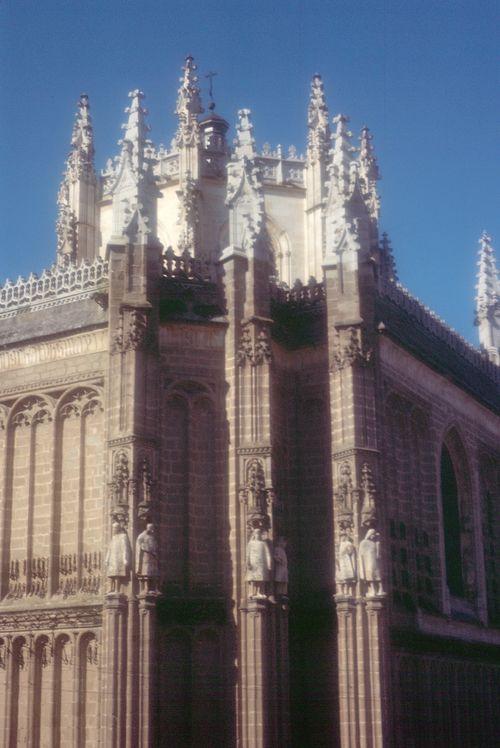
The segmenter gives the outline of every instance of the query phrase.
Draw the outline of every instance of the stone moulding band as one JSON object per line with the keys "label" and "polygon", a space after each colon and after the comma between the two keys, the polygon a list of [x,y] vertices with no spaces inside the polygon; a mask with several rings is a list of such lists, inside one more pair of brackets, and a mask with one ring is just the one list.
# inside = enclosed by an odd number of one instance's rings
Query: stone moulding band
{"label": "stone moulding band", "polygon": [[40,277],[33,273],[26,279],[20,277],[14,283],[8,279],[0,290],[0,317],[9,316],[19,310],[69,302],[87,298],[107,285],[108,275],[108,262],[99,256],[93,261],[84,260],[76,265],[70,262],[61,266],[54,266],[43,271]]}

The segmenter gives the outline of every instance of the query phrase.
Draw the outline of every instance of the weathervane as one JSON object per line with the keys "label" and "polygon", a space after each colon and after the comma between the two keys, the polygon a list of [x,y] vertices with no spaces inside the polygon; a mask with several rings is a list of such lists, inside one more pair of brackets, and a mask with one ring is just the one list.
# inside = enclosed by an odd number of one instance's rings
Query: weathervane
{"label": "weathervane", "polygon": [[210,101],[209,108],[212,112],[215,108],[215,103],[213,93],[213,79],[218,73],[213,71],[209,71],[209,72],[205,77],[209,79],[209,93]]}

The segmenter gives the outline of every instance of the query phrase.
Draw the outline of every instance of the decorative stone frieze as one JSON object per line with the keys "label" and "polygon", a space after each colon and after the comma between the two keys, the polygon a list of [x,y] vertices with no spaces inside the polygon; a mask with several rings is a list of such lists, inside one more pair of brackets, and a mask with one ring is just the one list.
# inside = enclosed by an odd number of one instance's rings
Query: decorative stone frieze
{"label": "decorative stone frieze", "polygon": [[254,318],[243,323],[242,322],[240,342],[237,352],[237,361],[239,366],[244,366],[247,362],[252,366],[257,366],[271,362],[272,356],[271,344],[269,330],[269,320]]}
{"label": "decorative stone frieze", "polygon": [[372,359],[372,349],[366,342],[366,334],[362,331],[360,327],[352,326],[347,326],[349,327],[336,329],[334,333],[332,358],[331,365],[331,371],[340,371],[356,364],[367,365]]}
{"label": "decorative stone frieze", "polygon": [[1,610],[0,615],[0,628],[4,633],[11,632],[41,630],[95,628],[100,627],[102,622],[102,605],[83,606],[66,605],[61,607],[12,611]]}

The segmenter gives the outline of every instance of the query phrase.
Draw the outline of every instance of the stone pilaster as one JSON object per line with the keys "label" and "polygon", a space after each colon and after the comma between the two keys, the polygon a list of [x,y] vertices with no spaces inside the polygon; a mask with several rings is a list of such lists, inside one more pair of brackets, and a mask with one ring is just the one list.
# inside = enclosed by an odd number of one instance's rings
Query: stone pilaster
{"label": "stone pilaster", "polygon": [[356,631],[356,603],[353,597],[337,595],[335,599],[337,612],[338,638],[339,705],[339,713],[341,740],[342,746],[353,746],[359,744],[359,733],[358,716],[356,706],[359,697],[356,661],[357,648]]}
{"label": "stone pilaster", "polygon": [[390,691],[389,687],[388,656],[388,633],[386,612],[386,601],[385,596],[381,595],[376,597],[367,597],[365,601],[366,609],[368,649],[369,653],[370,697],[370,711],[369,736],[371,740],[368,744],[378,748],[389,745],[389,721],[390,717],[389,700]]}
{"label": "stone pilaster", "polygon": [[[154,612],[156,595],[151,593],[138,599],[139,581],[136,577],[134,553],[137,536],[155,519],[158,461],[157,446],[158,438],[158,333],[156,289],[160,271],[160,246],[145,235],[142,241],[130,241],[126,238],[114,240],[108,247],[110,265],[109,336],[110,344],[107,435],[108,441],[108,507],[109,525],[116,523],[127,533],[131,557],[126,575],[121,578],[117,590],[124,601],[120,619],[122,651],[119,655],[122,666],[119,695],[126,705],[123,709],[124,719],[116,728],[105,727],[106,735],[115,741],[119,730],[119,745],[129,748],[138,745],[146,747],[152,744],[149,719],[152,697],[151,648],[155,638],[156,618]],[[111,623],[104,630],[104,644],[106,667],[116,658],[115,643],[109,639],[112,630]],[[112,712],[107,708],[107,720]],[[113,679],[114,675],[108,672],[107,677]]]}
{"label": "stone pilaster", "polygon": [[247,578],[247,546],[253,531],[259,531],[259,539],[266,544],[272,559],[272,543],[276,536],[275,498],[273,483],[270,413],[271,401],[271,350],[268,288],[269,272],[268,262],[230,246],[223,255],[226,296],[229,323],[226,359],[226,378],[230,385],[228,392],[228,412],[238,416],[230,419],[232,453],[230,458],[231,524],[237,529],[231,539],[231,550],[234,560],[233,588],[235,597],[240,603],[238,614],[239,648],[241,655],[238,695],[240,722],[238,732],[241,745],[255,748],[288,744],[288,637],[285,612],[278,609],[273,594],[272,572],[257,590]]}
{"label": "stone pilaster", "polygon": [[108,748],[120,748],[125,745],[126,697],[126,645],[127,613],[127,598],[119,593],[109,593],[105,596],[103,623],[105,650],[104,658],[103,685],[102,736],[103,744]]}
{"label": "stone pilaster", "polygon": [[[342,250],[331,254],[324,268],[327,303],[332,437],[332,466],[334,505],[338,635],[339,679],[342,748],[371,747],[386,745],[388,717],[386,705],[387,674],[382,662],[387,648],[383,585],[383,560],[379,558],[385,542],[381,536],[381,489],[379,481],[379,457],[377,437],[376,367],[377,357],[374,317],[375,277],[363,238],[358,235]],[[367,572],[366,554],[371,552],[371,570]]]}
{"label": "stone pilaster", "polygon": [[138,733],[135,744],[145,748],[153,744],[153,707],[156,670],[155,666],[156,658],[155,648],[156,644],[156,605],[158,597],[158,592],[144,592],[139,595],[139,676],[138,680],[139,706],[139,714]]}

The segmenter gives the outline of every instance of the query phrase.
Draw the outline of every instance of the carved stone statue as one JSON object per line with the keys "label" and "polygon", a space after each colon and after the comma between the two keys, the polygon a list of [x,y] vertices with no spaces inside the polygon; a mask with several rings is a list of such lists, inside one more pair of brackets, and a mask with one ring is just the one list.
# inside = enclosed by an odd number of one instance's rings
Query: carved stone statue
{"label": "carved stone statue", "polygon": [[344,532],[340,537],[340,541],[338,550],[337,565],[337,573],[336,577],[339,586],[338,590],[342,594],[348,595],[353,594],[355,585],[357,580],[357,558],[356,549],[350,537]]}
{"label": "carved stone statue", "polygon": [[288,592],[288,563],[286,551],[287,542],[285,538],[279,537],[276,545],[274,549],[274,577],[276,594],[286,596]]}
{"label": "carved stone statue", "polygon": [[260,598],[265,598],[267,586],[271,579],[272,561],[271,551],[267,542],[262,537],[262,531],[259,529],[254,529],[247,545],[246,563],[247,569],[246,579],[250,584],[251,593],[249,597]]}
{"label": "carved stone statue", "polygon": [[157,540],[155,534],[155,529],[153,524],[149,523],[144,531],[137,537],[136,546],[136,556],[135,560],[136,566],[136,572],[143,590],[151,590],[156,589],[159,575],[159,550]]}
{"label": "carved stone statue", "polygon": [[111,592],[118,592],[123,579],[128,576],[131,566],[132,560],[132,551],[128,535],[122,525],[118,522],[112,523],[112,536],[109,545],[105,561],[106,575],[111,581]]}
{"label": "carved stone statue", "polygon": [[361,580],[367,583],[367,591],[370,596],[375,596],[383,593],[380,554],[380,536],[374,528],[368,530],[364,539],[359,546],[359,575]]}

